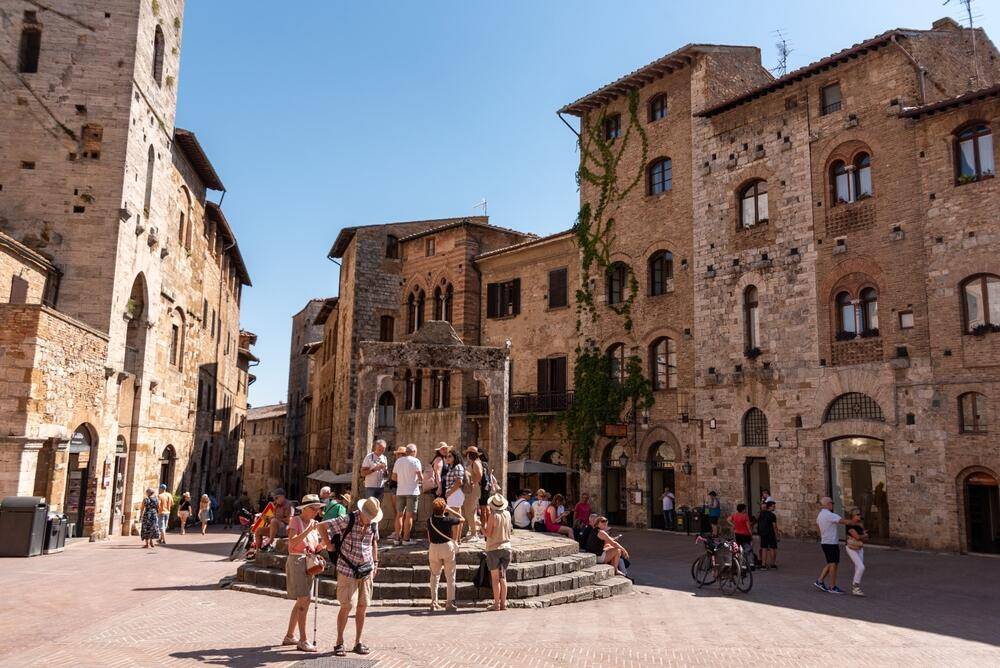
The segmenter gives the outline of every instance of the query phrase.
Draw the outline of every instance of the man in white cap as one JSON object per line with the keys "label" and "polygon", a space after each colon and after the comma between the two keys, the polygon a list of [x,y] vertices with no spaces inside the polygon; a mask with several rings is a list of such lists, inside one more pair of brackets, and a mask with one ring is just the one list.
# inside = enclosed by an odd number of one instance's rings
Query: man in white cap
{"label": "man in white cap", "polygon": [[334,535],[339,546],[335,560],[335,567],[337,574],[337,597],[340,608],[337,621],[337,638],[333,656],[345,657],[344,634],[350,613],[355,606],[356,640],[352,651],[359,654],[368,654],[371,650],[361,642],[367,608],[372,597],[373,582],[378,566],[378,523],[382,518],[381,504],[377,498],[369,497],[358,501],[356,511],[318,525],[321,535],[328,540],[330,535]]}

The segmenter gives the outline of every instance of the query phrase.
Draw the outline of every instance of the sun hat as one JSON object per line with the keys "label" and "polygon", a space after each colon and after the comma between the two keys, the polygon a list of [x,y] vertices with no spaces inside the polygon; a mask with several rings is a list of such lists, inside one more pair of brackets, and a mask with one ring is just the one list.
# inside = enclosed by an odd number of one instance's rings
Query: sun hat
{"label": "sun hat", "polygon": [[448,450],[446,449],[450,449],[450,446],[445,442],[443,441],[438,443],[436,450],[439,451],[443,449]]}
{"label": "sun hat", "polygon": [[322,508],[325,504],[319,499],[318,495],[312,494],[308,494],[303,497],[299,506],[300,509],[303,509],[311,507],[317,507]]}
{"label": "sun hat", "polygon": [[466,454],[472,453],[477,455],[480,453],[479,449],[475,446],[469,446],[465,451]]}
{"label": "sun hat", "polygon": [[407,454],[406,453],[406,448],[403,446],[398,446],[394,451],[394,455],[398,456]]}
{"label": "sun hat", "polygon": [[377,523],[382,519],[383,515],[379,500],[374,497],[369,497],[367,498],[359,499],[357,503],[357,510],[369,517],[372,523]]}
{"label": "sun hat", "polygon": [[498,492],[490,497],[488,504],[491,510],[500,511],[506,510],[508,503],[506,499],[502,494]]}

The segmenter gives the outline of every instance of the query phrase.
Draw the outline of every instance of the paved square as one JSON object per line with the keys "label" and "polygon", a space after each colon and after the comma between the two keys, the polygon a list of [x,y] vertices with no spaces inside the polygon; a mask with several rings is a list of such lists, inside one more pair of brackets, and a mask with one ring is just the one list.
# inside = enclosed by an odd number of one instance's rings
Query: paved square
{"label": "paved square", "polygon": [[[783,541],[777,571],[758,573],[750,595],[723,596],[716,587],[695,590],[688,569],[698,551],[691,537],[626,530],[623,541],[632,548],[636,594],[540,610],[510,610],[503,614],[469,609],[449,615],[413,609],[375,608],[370,613],[364,639],[374,654],[342,660],[328,655],[334,640],[336,607],[319,606],[320,654],[311,656],[279,647],[291,602],[220,589],[218,579],[235,572],[235,565],[224,559],[235,534],[170,536],[168,546],[143,551],[137,539],[117,538],[105,543],[76,543],[59,555],[0,560],[0,587],[5,599],[0,615],[0,666],[57,668],[63,666],[174,666],[211,665],[244,667],[401,666],[720,666],[736,661],[741,665],[1000,666],[1000,560],[981,557],[939,555],[869,548],[864,599],[823,594],[810,586],[822,562],[817,545]],[[851,566],[844,563],[840,584],[849,584]],[[353,641],[353,622],[348,628],[347,643]]]}

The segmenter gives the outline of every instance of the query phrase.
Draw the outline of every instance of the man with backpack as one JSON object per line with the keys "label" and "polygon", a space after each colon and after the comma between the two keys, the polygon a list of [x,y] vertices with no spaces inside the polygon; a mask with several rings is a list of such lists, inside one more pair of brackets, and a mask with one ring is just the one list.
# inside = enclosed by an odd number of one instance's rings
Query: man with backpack
{"label": "man with backpack", "polygon": [[372,598],[373,580],[377,573],[378,563],[378,523],[382,518],[383,513],[378,499],[374,497],[358,500],[357,510],[332,520],[322,522],[318,526],[325,541],[333,544],[335,556],[331,553],[337,574],[337,599],[340,606],[337,622],[337,638],[333,653],[339,657],[345,656],[344,635],[350,613],[355,606],[356,641],[352,651],[364,655],[371,651],[361,641],[367,608]]}

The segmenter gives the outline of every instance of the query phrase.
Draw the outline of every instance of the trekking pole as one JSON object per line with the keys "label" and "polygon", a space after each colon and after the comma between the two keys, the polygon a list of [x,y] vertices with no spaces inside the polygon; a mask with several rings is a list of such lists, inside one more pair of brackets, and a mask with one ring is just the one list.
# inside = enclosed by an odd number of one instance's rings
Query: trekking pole
{"label": "trekking pole", "polygon": [[318,604],[319,582],[319,578],[318,576],[314,578],[313,585],[314,593],[313,597],[314,601],[314,624],[313,643],[314,647],[317,646],[318,636]]}

